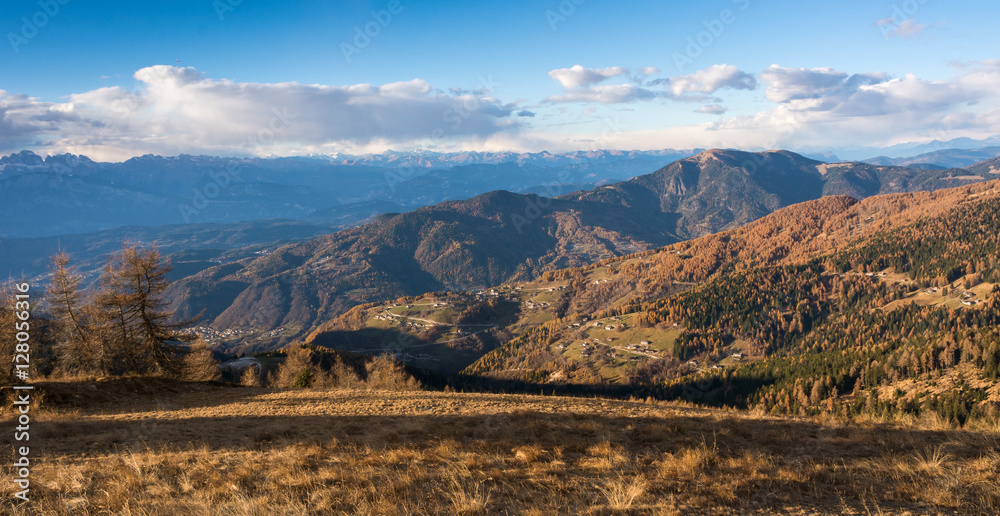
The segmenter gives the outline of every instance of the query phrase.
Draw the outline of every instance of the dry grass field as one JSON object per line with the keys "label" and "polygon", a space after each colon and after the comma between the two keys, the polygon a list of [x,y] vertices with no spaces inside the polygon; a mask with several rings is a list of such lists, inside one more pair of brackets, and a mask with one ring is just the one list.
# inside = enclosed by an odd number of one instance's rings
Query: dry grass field
{"label": "dry grass field", "polygon": [[[203,514],[222,515],[385,514],[1000,514],[1000,434],[997,429],[953,430],[928,420],[910,423],[844,422],[770,417],[662,404],[538,396],[349,390],[274,390],[127,378],[41,385],[44,397],[32,423],[32,502],[22,506],[11,503],[14,484],[3,482],[3,514]],[[9,412],[3,417],[6,450],[12,445],[13,419]]]}

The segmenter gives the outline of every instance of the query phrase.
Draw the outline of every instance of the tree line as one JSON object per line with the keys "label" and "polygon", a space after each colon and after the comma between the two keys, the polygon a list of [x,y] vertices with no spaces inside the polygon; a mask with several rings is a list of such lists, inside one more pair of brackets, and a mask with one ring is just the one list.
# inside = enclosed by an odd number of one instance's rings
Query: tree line
{"label": "tree line", "polygon": [[[33,373],[44,375],[56,374],[62,376],[152,374],[179,377],[193,359],[211,359],[210,352],[190,346],[197,336],[183,331],[196,320],[176,321],[163,296],[170,283],[168,275],[172,268],[157,249],[144,249],[138,243],[125,242],[120,250],[110,256],[93,286],[82,288],[83,277],[70,266],[70,256],[62,250],[51,258],[51,278],[39,309],[32,312]],[[2,332],[7,333],[13,327],[4,320],[11,315],[12,294],[8,287],[3,294]],[[5,368],[3,380],[10,380],[11,371]],[[5,334],[0,334],[6,344],[12,340]],[[40,306],[36,295],[33,306]]]}
{"label": "tree line", "polygon": [[[391,356],[370,357],[324,350],[315,346],[296,347],[271,356],[287,357],[273,372],[252,366],[227,377],[219,368],[215,355],[195,334],[185,330],[197,322],[197,318],[177,320],[165,297],[169,284],[170,263],[156,248],[146,249],[136,243],[124,242],[120,250],[109,257],[96,280],[87,288],[83,287],[84,279],[70,264],[70,256],[62,250],[51,257],[50,278],[44,296],[32,289],[31,339],[32,361],[31,378],[54,377],[156,375],[195,381],[224,380],[248,386],[266,386],[290,388],[321,387],[391,389],[418,389],[421,385]],[[0,285],[0,340],[4,356],[13,356],[15,337],[15,294],[12,284]],[[0,383],[9,383],[14,380],[12,363],[0,373]]]}

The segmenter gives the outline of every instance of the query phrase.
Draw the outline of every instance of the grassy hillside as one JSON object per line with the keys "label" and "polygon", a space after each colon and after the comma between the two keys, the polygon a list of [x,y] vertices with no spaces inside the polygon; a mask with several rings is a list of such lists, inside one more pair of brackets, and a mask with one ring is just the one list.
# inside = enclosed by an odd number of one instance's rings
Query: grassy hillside
{"label": "grassy hillside", "polygon": [[[156,380],[125,379],[114,381],[51,382],[36,386],[46,395],[32,423],[33,460],[31,506],[12,505],[12,483],[2,486],[4,514],[433,514],[569,514],[912,514],[916,513],[985,514],[1000,511],[998,428],[957,431],[932,418],[904,427],[872,421],[842,422],[830,419],[788,418],[651,403],[532,396],[348,390],[280,390],[223,387]],[[14,424],[8,411],[2,424]]]}

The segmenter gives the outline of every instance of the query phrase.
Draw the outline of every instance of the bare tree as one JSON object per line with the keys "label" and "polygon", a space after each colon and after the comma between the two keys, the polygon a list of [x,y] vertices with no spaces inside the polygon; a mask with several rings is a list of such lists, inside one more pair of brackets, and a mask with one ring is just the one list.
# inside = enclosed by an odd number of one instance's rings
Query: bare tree
{"label": "bare tree", "polygon": [[170,264],[164,263],[158,249],[144,250],[134,243],[125,242],[121,251],[111,257],[103,270],[95,304],[101,327],[97,336],[110,353],[108,372],[115,374],[155,372],[179,377],[183,368],[182,356],[185,350],[180,344],[194,340],[194,335],[181,333],[182,329],[190,325],[195,321],[170,322],[174,315],[166,309],[163,295],[170,283],[167,275],[171,269]]}
{"label": "bare tree", "polygon": [[184,378],[190,381],[206,381],[219,380],[221,376],[217,362],[206,344],[202,341],[198,341],[191,346],[190,350],[184,358]]}
{"label": "bare tree", "polygon": [[61,250],[57,255],[53,255],[51,264],[52,278],[47,294],[47,298],[53,329],[58,369],[67,374],[88,374],[104,372],[104,350],[94,338],[88,323],[83,295],[80,289],[81,279],[69,266],[70,256]]}
{"label": "bare tree", "polygon": [[312,358],[313,353],[310,349],[302,347],[294,347],[288,349],[286,358],[278,371],[276,381],[276,386],[281,387],[312,387],[314,378],[317,376],[318,369],[314,364]]}
{"label": "bare tree", "polygon": [[334,380],[335,386],[344,389],[351,389],[360,387],[364,384],[354,369],[350,367],[342,357],[337,357],[331,371],[331,376]]}
{"label": "bare tree", "polygon": [[262,381],[263,371],[255,366],[250,366],[245,368],[240,376],[239,381],[240,385],[247,387],[258,387],[262,386]]}
{"label": "bare tree", "polygon": [[366,382],[368,389],[401,391],[408,390],[418,390],[420,386],[419,382],[408,374],[400,361],[387,353],[375,357],[366,365],[367,375]]}

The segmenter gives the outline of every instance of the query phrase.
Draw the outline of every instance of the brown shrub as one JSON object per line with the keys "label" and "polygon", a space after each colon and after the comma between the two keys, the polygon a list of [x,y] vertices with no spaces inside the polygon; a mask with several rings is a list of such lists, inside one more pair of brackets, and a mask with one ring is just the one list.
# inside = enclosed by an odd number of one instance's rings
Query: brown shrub
{"label": "brown shrub", "polygon": [[221,377],[217,362],[212,353],[204,342],[199,341],[192,345],[191,350],[184,358],[183,371],[183,379],[190,381],[210,381],[219,380]]}

